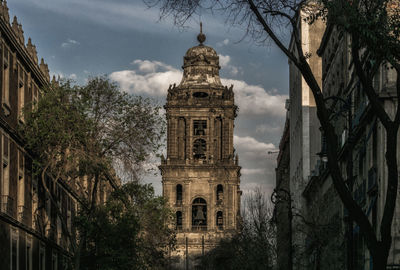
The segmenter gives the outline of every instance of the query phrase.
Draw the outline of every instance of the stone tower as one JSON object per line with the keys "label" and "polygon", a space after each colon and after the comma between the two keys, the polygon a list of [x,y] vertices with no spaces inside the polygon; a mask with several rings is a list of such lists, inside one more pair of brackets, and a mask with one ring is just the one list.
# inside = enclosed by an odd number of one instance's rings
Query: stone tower
{"label": "stone tower", "polygon": [[166,106],[165,104],[168,130],[167,135],[167,157],[162,159],[160,169],[162,174],[163,194],[176,215],[177,249],[172,256],[178,256],[178,268],[185,269],[193,269],[196,256],[200,255],[215,246],[221,238],[228,237],[236,231],[240,214],[240,169],[233,145],[233,131],[237,108],[234,102],[233,86],[228,87],[221,84],[219,73],[219,57],[214,49],[204,45],[205,37],[201,30],[198,36],[199,45],[189,49],[184,57],[183,71],[183,78],[178,86],[174,85],[169,87]]}

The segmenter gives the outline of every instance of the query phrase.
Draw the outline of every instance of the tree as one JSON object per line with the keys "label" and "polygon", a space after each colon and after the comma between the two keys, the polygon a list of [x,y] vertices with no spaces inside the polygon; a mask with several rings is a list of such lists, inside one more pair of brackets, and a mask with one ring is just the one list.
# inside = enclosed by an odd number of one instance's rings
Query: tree
{"label": "tree", "polygon": [[174,216],[170,210],[166,205],[164,198],[154,196],[154,191],[151,185],[143,185],[136,182],[130,182],[125,184],[119,189],[113,192],[107,203],[96,208],[93,218],[88,219],[86,215],[80,215],[77,224],[81,231],[87,231],[86,245],[82,253],[82,267],[87,269],[165,269],[167,264],[166,253],[169,248],[173,248],[175,239],[174,231],[170,225]]}
{"label": "tree", "polygon": [[260,188],[257,188],[245,198],[245,207],[242,213],[242,222],[240,231],[230,239],[222,239],[216,247],[200,258],[200,263],[197,269],[207,269],[211,270],[216,269],[273,269],[276,261],[276,249],[275,242],[276,236],[275,225],[271,222],[272,216],[272,209],[269,200],[265,195]]}
{"label": "tree", "polygon": [[[105,182],[115,186],[114,180],[118,178],[125,180],[137,180],[143,164],[148,160],[149,156],[160,148],[164,129],[164,121],[158,112],[159,108],[149,100],[120,91],[116,84],[103,77],[89,79],[87,85],[81,86],[73,85],[68,81],[52,85],[48,89],[44,89],[44,93],[37,103],[24,109],[25,119],[25,124],[21,126],[21,133],[25,141],[25,147],[32,152],[34,172],[39,179],[47,197],[51,202],[51,210],[56,212],[56,216],[60,219],[63,233],[68,236],[70,248],[74,257],[75,270],[80,268],[80,253],[85,243],[86,231],[80,231],[78,236],[68,228],[67,220],[56,197],[55,190],[58,183],[65,184],[70,187],[79,204],[80,212],[91,219],[98,203],[98,190]],[[114,170],[119,174],[116,178]]]}
{"label": "tree", "polygon": [[[400,122],[400,114],[399,103],[395,106],[393,114],[386,110],[379,96],[378,89],[374,88],[373,79],[382,63],[390,63],[395,69],[397,76],[397,97],[400,93],[399,38],[399,2],[386,0],[340,0],[336,1],[322,0],[311,1],[301,0],[244,0],[196,1],[144,0],[151,6],[159,5],[161,9],[161,16],[173,16],[176,24],[183,24],[195,13],[205,9],[224,12],[227,18],[232,24],[244,26],[247,33],[256,41],[272,40],[276,45],[298,69],[312,92],[316,103],[317,113],[327,144],[328,164],[334,187],[349,214],[360,228],[372,257],[374,269],[385,269],[392,240],[391,229],[397,195],[398,181],[397,141]],[[297,26],[300,11],[305,11],[308,15],[311,24],[317,17],[323,17],[329,23],[351,36],[351,53],[357,75],[364,91],[372,105],[373,112],[386,129],[386,164],[388,169],[386,194],[383,217],[380,223],[379,237],[375,232],[368,218],[354,199],[350,190],[346,185],[346,179],[342,176],[338,160],[338,136],[331,120],[336,112],[329,110],[325,98],[307,59],[313,56],[303,50],[299,30]],[[296,50],[291,50],[286,42],[285,33],[290,33]]]}

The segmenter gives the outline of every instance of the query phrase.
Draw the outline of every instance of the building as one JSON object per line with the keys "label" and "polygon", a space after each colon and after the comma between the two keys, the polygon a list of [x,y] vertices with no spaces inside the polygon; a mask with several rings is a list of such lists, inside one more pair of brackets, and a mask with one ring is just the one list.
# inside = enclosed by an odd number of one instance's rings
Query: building
{"label": "building", "polygon": [[198,36],[199,45],[189,49],[184,56],[183,77],[179,85],[170,86],[168,90],[167,102],[165,106],[167,119],[167,157],[162,159],[160,168],[162,176],[163,194],[176,215],[177,249],[174,254],[180,258],[179,268],[193,269],[196,256],[203,254],[217,244],[220,238],[227,237],[236,231],[240,217],[240,167],[238,163],[238,157],[233,148],[233,131],[237,108],[234,102],[233,86],[228,87],[221,84],[219,73],[219,57],[214,49],[204,45],[205,35],[201,32]]}
{"label": "building", "polygon": [[[73,187],[61,180],[56,183],[49,182],[48,186],[56,203],[50,201],[50,197],[37,177],[33,175],[31,154],[23,147],[24,143],[18,133],[18,125],[25,123],[21,108],[34,105],[43,93],[42,89],[47,89],[56,84],[55,78],[50,82],[49,68],[42,58],[39,63],[35,45],[32,44],[31,39],[25,40],[22,27],[15,16],[11,24],[6,0],[0,0],[0,61],[1,65],[0,78],[0,87],[1,91],[0,100],[0,159],[3,163],[0,167],[0,266],[0,270],[47,270],[68,269],[71,257],[69,241],[66,231],[62,229],[61,218],[66,221],[68,234],[76,234],[72,221],[79,206],[79,199]],[[100,201],[106,199],[106,194],[111,190],[108,185],[99,192]],[[60,210],[61,214],[57,214],[56,208]]]}
{"label": "building", "polygon": [[[323,67],[323,89],[325,97],[334,96],[338,97],[342,100],[336,107],[336,111],[345,112],[334,118],[334,125],[339,138],[339,156],[342,172],[346,179],[353,179],[347,183],[349,188],[353,193],[353,198],[360,206],[368,217],[378,236],[380,221],[382,217],[385,199],[387,171],[385,156],[386,135],[384,127],[376,117],[355,73],[350,50],[351,39],[348,34],[344,33],[330,24],[324,34],[318,53],[322,57]],[[357,225],[349,217],[346,210],[342,207],[341,215],[343,222],[343,232],[346,236],[347,266],[356,269],[372,269],[372,261],[365,243]],[[395,86],[396,80],[396,73],[389,64],[384,63],[379,68],[374,78],[374,86],[387,112],[393,113],[393,104],[397,103]],[[393,269],[400,269],[400,207],[398,199],[392,226],[393,241],[388,260],[388,268]]]}
{"label": "building", "polygon": [[293,217],[291,201],[290,180],[290,121],[287,111],[287,116],[283,133],[279,146],[279,153],[277,158],[276,179],[276,185],[272,201],[275,205],[273,221],[274,220],[277,228],[276,235],[277,270],[292,270],[292,255],[293,251],[292,240],[292,221]]}
{"label": "building", "polygon": [[[290,179],[289,183],[290,187],[292,204],[293,209],[298,215],[293,221],[293,244],[296,248],[293,254],[293,260],[294,266],[300,267],[306,263],[303,262],[304,254],[304,243],[305,235],[297,229],[303,228],[304,224],[299,216],[306,216],[305,200],[301,194],[308,182],[310,177],[319,166],[320,158],[318,154],[321,148],[321,142],[320,127],[316,112],[316,105],[311,91],[297,67],[289,60],[289,88],[290,108],[289,112],[290,126],[290,171],[289,175]],[[301,10],[297,24],[303,51],[309,55],[308,62],[315,75],[317,81],[321,84],[322,76],[322,62],[317,53],[325,27],[325,24],[320,20],[316,20],[312,25],[307,21],[308,15],[305,10]],[[294,40],[294,37],[292,37],[289,47],[294,54],[298,54]]]}
{"label": "building", "polygon": [[[294,220],[292,227],[293,245],[299,250],[292,255],[295,269],[372,269],[372,260],[360,230],[344,207],[333,186],[331,176],[326,164],[326,144],[322,133],[319,141],[317,133],[307,136],[317,131],[318,121],[315,117],[308,117],[306,102],[311,101],[309,94],[304,95],[301,76],[295,67],[290,69],[290,163],[290,172],[291,210],[305,221],[302,229]],[[313,44],[311,49],[303,42],[304,52],[311,52],[309,62],[314,74],[321,79],[322,92],[332,113],[331,120],[338,138],[338,150],[339,165],[344,180],[354,199],[364,211],[377,235],[379,234],[386,194],[387,178],[387,170],[385,158],[386,132],[383,126],[377,118],[355,72],[350,49],[351,37],[329,23],[326,28],[317,28],[324,31],[313,31],[301,30],[301,38]],[[388,63],[382,63],[373,79],[374,87],[386,111],[393,116],[397,100],[395,71]],[[398,199],[392,227],[393,240],[388,260],[388,269],[400,269],[400,207]],[[279,161],[277,171],[277,190],[284,180],[281,174],[282,161]],[[278,212],[277,217],[285,218],[284,208],[276,208]],[[284,240],[278,234],[278,246],[285,246]],[[283,222],[289,222],[289,214]],[[280,152],[283,157],[285,148]],[[277,257],[283,258],[286,254]]]}

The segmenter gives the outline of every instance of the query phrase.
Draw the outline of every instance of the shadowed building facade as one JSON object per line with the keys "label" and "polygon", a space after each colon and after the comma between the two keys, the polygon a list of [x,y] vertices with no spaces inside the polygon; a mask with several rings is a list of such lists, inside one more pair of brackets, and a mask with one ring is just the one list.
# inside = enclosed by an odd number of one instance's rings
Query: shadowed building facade
{"label": "shadowed building facade", "polygon": [[[33,170],[32,152],[25,148],[25,143],[18,130],[20,125],[25,123],[23,108],[33,108],[45,93],[57,85],[55,78],[50,82],[49,68],[43,59],[39,60],[36,49],[30,38],[25,39],[22,27],[15,16],[10,23],[9,10],[6,1],[0,0],[0,127],[0,159],[2,163],[0,167],[0,270],[44,270],[71,269],[70,264],[73,253],[68,235],[74,235],[76,231],[74,221],[79,205],[79,198],[76,191],[77,184],[60,179],[57,183],[49,180],[45,182],[50,192],[46,191],[43,183]],[[111,189],[109,184],[101,184],[98,188],[98,202],[104,203]],[[49,192],[54,199],[52,202]],[[64,220],[65,227],[61,226]]]}
{"label": "shadowed building facade", "polygon": [[192,269],[195,264],[195,258],[214,247],[221,238],[228,237],[236,231],[240,214],[240,169],[233,145],[233,131],[237,108],[234,102],[233,86],[227,87],[222,85],[219,75],[219,57],[213,48],[203,45],[206,36],[202,32],[198,36],[199,45],[189,49],[184,57],[183,78],[179,85],[170,86],[168,90],[167,102],[165,106],[167,119],[167,157],[162,159],[160,168],[162,175],[163,195],[167,200],[170,207],[176,212],[177,250],[171,255],[179,257],[177,267]]}

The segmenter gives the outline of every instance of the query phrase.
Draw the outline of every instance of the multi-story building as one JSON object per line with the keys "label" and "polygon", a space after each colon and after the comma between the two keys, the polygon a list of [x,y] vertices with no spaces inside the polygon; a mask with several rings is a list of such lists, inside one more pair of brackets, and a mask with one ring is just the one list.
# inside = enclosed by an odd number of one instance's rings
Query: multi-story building
{"label": "multi-story building", "polygon": [[[73,188],[61,180],[56,183],[48,182],[48,186],[57,205],[52,203],[41,182],[33,175],[31,154],[23,147],[24,143],[18,133],[18,126],[24,123],[23,108],[35,104],[43,93],[41,89],[49,89],[55,81],[50,82],[49,70],[42,58],[39,63],[35,45],[32,44],[30,37],[26,43],[21,25],[15,16],[11,25],[6,1],[2,0],[0,4],[0,87],[1,91],[0,100],[0,159],[2,163],[0,170],[0,269],[15,270],[19,269],[30,270],[46,270],[67,269],[71,255],[69,245],[69,240],[61,225],[61,218],[66,221],[68,232],[74,234],[73,219],[78,208],[78,198]],[[102,187],[100,199],[106,199],[105,193],[109,192],[109,187]],[[62,216],[58,215],[55,207],[59,208]]]}
{"label": "multi-story building", "polygon": [[277,158],[276,179],[276,185],[272,199],[275,208],[273,219],[275,222],[277,229],[277,236],[276,234],[277,244],[276,250],[277,256],[277,270],[292,270],[292,255],[293,251],[292,240],[292,221],[293,217],[291,201],[290,180],[290,120],[287,111],[287,116],[283,133],[279,146],[279,153]]}
{"label": "multi-story building", "polygon": [[[379,234],[379,222],[382,218],[385,199],[387,171],[385,156],[386,134],[383,126],[376,117],[355,73],[350,50],[351,40],[349,36],[329,23],[324,32],[314,32],[315,41],[320,40],[318,54],[322,65],[310,65],[317,78],[322,74],[322,91],[327,104],[333,112],[331,120],[338,138],[338,156],[342,175],[355,200],[365,212],[378,236]],[[304,254],[296,254],[302,258],[307,258],[302,263],[306,269],[372,269],[372,261],[364,240],[358,227],[348,214],[334,188],[329,171],[326,165],[326,146],[324,140],[306,140],[304,135],[319,122],[315,117],[309,122],[303,120],[304,110],[300,110],[299,102],[309,99],[297,97],[303,92],[299,90],[290,95],[290,117],[291,125],[304,125],[302,140],[298,139],[299,128],[293,127],[294,131],[290,133],[291,199],[294,205],[293,210],[300,209],[300,214],[307,223],[302,230],[293,225],[294,237],[299,230],[305,238],[294,239],[294,244],[304,245]],[[392,116],[394,106],[397,102],[395,87],[396,75],[392,67],[384,62],[378,70],[374,78],[374,87],[386,111]],[[388,260],[388,268],[397,270],[400,266],[400,236],[399,232],[400,218],[400,206],[397,205],[392,227],[393,241]],[[310,149],[314,149],[312,153],[319,152],[320,160],[315,156],[315,170],[307,170],[304,157],[310,154]],[[299,170],[303,174],[303,186],[295,180]],[[291,69],[290,77],[291,93],[294,78]],[[299,266],[294,253],[293,258],[295,268]]]}
{"label": "multi-story building", "polygon": [[[354,198],[364,211],[378,235],[379,229],[379,222],[382,217],[385,199],[387,171],[385,157],[386,134],[384,128],[374,114],[367,98],[355,73],[350,50],[351,40],[349,36],[330,24],[324,34],[318,53],[322,58],[323,66],[323,91],[326,98],[334,96],[338,101],[335,107],[334,127],[339,138],[339,157],[344,178],[346,179],[349,188],[353,193]],[[340,215],[344,221],[342,232],[346,235],[347,265],[353,269],[372,269],[372,261],[359,229],[348,215],[344,208]],[[374,77],[374,87],[383,103],[386,111],[393,114],[393,104],[397,103],[395,87],[396,74],[389,64],[383,63]],[[400,269],[400,239],[399,228],[400,222],[399,205],[397,205],[393,225],[393,238],[392,249],[389,255],[388,262],[390,269]],[[320,183],[322,179],[314,179]]]}
{"label": "multi-story building", "polygon": [[195,262],[195,257],[202,254],[216,245],[221,238],[228,236],[236,231],[240,214],[240,168],[237,155],[235,156],[233,145],[233,131],[237,108],[234,102],[233,85],[229,88],[221,84],[219,73],[219,57],[214,49],[204,45],[205,35],[200,33],[198,37],[199,45],[189,49],[184,57],[183,71],[183,78],[179,85],[170,86],[165,107],[166,111],[168,132],[167,137],[167,157],[162,159],[160,169],[162,174],[163,194],[176,215],[177,247],[175,254],[181,259],[177,266],[181,268],[193,269]]}
{"label": "multi-story building", "polygon": [[[289,112],[290,124],[290,166],[289,181],[293,211],[295,211],[297,217],[306,215],[305,202],[299,191],[304,190],[308,182],[309,178],[314,172],[320,161],[318,154],[320,150],[320,126],[316,114],[316,105],[311,91],[301,73],[293,63],[289,61],[289,86],[290,108]],[[320,41],[326,25],[321,20],[317,20],[311,25],[307,19],[309,15],[306,11],[302,10],[297,23],[300,41],[302,45],[303,52],[309,55],[308,59],[309,64],[315,75],[317,82],[321,84],[321,67],[322,63],[316,52],[319,47]],[[300,218],[294,218],[293,223],[293,244],[296,248],[293,254],[293,262],[295,266],[301,267],[304,263],[300,261],[304,256],[302,255],[303,251],[304,236],[295,229],[305,227]],[[298,54],[293,37],[288,48],[295,54]]]}

